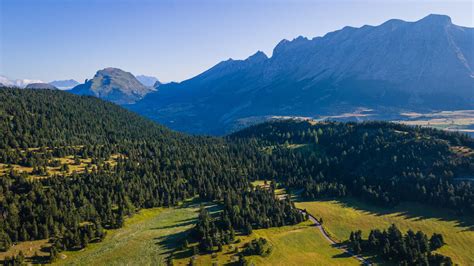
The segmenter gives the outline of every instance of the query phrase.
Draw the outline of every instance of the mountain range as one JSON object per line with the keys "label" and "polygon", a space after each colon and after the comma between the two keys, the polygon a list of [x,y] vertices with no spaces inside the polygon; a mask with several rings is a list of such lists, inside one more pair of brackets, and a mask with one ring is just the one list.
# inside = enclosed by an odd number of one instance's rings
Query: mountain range
{"label": "mountain range", "polygon": [[10,80],[9,78],[0,75],[0,85],[2,85],[8,87],[16,87],[23,88],[32,83],[42,83],[44,82],[40,80],[26,79],[20,79]]}
{"label": "mountain range", "polygon": [[32,89],[58,89],[65,90],[70,89],[75,86],[79,84],[78,82],[72,79],[66,80],[57,80],[47,83],[40,80],[28,79],[18,79],[12,80],[4,76],[0,76],[0,85],[8,87],[12,87]]}
{"label": "mountain range", "polygon": [[177,130],[194,133],[221,134],[231,131],[243,124],[273,116],[311,116],[332,115],[370,109],[375,113],[388,116],[404,110],[446,110],[474,108],[474,29],[455,25],[447,15],[430,15],[416,22],[408,22],[394,19],[377,26],[349,27],[311,39],[299,37],[291,41],[283,40],[275,47],[270,58],[262,52],[258,52],[244,60],[229,60],[221,62],[199,75],[183,82],[161,85],[160,89],[147,95],[129,108]]}
{"label": "mountain range", "polygon": [[[453,24],[450,17],[442,15],[429,15],[416,22],[409,22],[393,19],[377,26],[347,27],[310,39],[301,36],[291,40],[282,40],[273,50],[271,57],[260,51],[244,60],[230,60],[223,61],[199,75],[179,83],[161,84],[157,78],[143,75],[135,76],[128,72],[115,68],[107,68],[98,71],[93,78],[78,86],[75,80],[55,81],[49,84],[61,89],[73,87],[70,91],[75,94],[95,96],[122,105],[176,130],[201,134],[224,134],[254,123],[276,117],[355,117],[359,119],[398,119],[400,113],[409,111],[424,112],[448,110],[474,109],[474,29]],[[28,83],[43,83],[36,80],[20,80],[12,81],[0,76],[0,82],[7,86],[25,87]]]}

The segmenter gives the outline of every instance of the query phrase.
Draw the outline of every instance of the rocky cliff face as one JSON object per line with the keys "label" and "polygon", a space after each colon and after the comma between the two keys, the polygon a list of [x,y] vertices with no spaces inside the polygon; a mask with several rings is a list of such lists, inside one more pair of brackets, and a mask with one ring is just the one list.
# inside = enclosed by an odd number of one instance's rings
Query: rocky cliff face
{"label": "rocky cliff face", "polygon": [[138,81],[131,73],[115,68],[107,68],[97,71],[94,77],[86,82],[75,87],[71,91],[72,93],[82,95],[90,95],[120,104],[130,104],[135,102],[153,90],[153,88],[147,87]]}
{"label": "rocky cliff face", "polygon": [[283,40],[275,48],[270,59],[260,51],[245,60],[230,60],[224,61],[194,78],[182,82],[160,86],[160,90],[147,96],[131,108],[173,128],[190,132],[220,134],[232,129],[237,121],[275,115],[309,116],[347,112],[362,108],[376,109],[380,112],[395,112],[406,110],[474,109],[474,29],[454,25],[449,17],[441,15],[430,15],[416,22],[407,22],[399,20],[390,20],[378,26],[348,27],[311,39],[299,37],[291,41]]}

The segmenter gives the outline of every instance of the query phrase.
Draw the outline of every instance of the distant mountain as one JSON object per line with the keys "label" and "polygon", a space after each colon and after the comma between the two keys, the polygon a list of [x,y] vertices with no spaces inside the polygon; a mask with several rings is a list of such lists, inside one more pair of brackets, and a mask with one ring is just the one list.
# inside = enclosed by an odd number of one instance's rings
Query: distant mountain
{"label": "distant mountain", "polygon": [[82,95],[91,95],[119,104],[130,104],[135,102],[150,92],[154,90],[153,88],[147,87],[138,81],[131,73],[115,68],[107,68],[97,71],[94,77],[83,84],[78,85],[71,90],[72,93]]}
{"label": "distant mountain", "polygon": [[50,84],[54,86],[59,89],[63,90],[67,90],[72,88],[80,84],[80,83],[73,79],[68,79],[70,80],[56,80],[49,83]]}
{"label": "distant mountain", "polygon": [[29,89],[53,89],[53,90],[57,89],[56,87],[50,84],[46,83],[30,83],[24,88]]}
{"label": "distant mountain", "polygon": [[156,77],[142,75],[138,75],[137,77],[136,75],[137,80],[144,85],[148,87],[153,87],[155,88],[162,84],[161,83]]}
{"label": "distant mountain", "polygon": [[16,87],[23,88],[32,83],[43,83],[43,81],[39,80],[21,79],[11,80],[8,78],[4,76],[0,76],[0,84],[3,84],[3,86],[12,87]]}
{"label": "distant mountain", "polygon": [[194,133],[221,134],[234,129],[241,123],[263,119],[269,116],[312,116],[338,114],[363,109],[372,109],[381,114],[387,115],[396,114],[404,110],[474,109],[474,29],[454,25],[448,16],[430,15],[416,22],[407,22],[400,20],[390,20],[378,26],[348,27],[311,39],[299,37],[291,41],[283,40],[275,47],[271,59],[260,51],[244,60],[228,60],[220,63],[194,78],[178,83],[161,85],[158,91],[150,94],[130,108],[175,129]]}
{"label": "distant mountain", "polygon": [[11,81],[7,78],[3,76],[0,76],[0,82],[1,86],[11,86]]}

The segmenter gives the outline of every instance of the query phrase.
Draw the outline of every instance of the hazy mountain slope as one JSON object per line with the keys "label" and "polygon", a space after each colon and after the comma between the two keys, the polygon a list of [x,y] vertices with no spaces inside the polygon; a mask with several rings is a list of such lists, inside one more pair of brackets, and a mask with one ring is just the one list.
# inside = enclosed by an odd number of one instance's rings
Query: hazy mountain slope
{"label": "hazy mountain slope", "polygon": [[68,79],[70,80],[56,80],[48,83],[54,86],[59,89],[66,90],[66,89],[70,89],[78,85],[80,83],[73,79]]}
{"label": "hazy mountain slope", "polygon": [[271,59],[259,52],[245,60],[230,60],[222,62],[198,76],[180,83],[161,85],[159,91],[150,94],[131,108],[173,128],[190,132],[220,134],[233,129],[239,120],[272,115],[288,115],[309,116],[347,112],[363,107],[375,109],[383,113],[398,112],[402,110],[464,109],[474,108],[474,29],[453,25],[449,17],[440,15],[430,15],[416,22],[407,22],[399,20],[390,20],[378,26],[364,26],[360,28],[347,27],[310,40],[301,36],[291,41],[283,40],[275,47]]}
{"label": "hazy mountain slope", "polygon": [[130,104],[140,99],[145,95],[154,89],[145,86],[138,81],[131,73],[115,68],[107,68],[98,71],[93,78],[73,88],[70,92],[81,95],[91,95],[120,104]]}
{"label": "hazy mountain slope", "polygon": [[160,85],[161,85],[161,83],[156,77],[143,75],[137,75],[136,77],[139,82],[148,87],[156,87]]}
{"label": "hazy mountain slope", "polygon": [[3,84],[4,86],[11,87],[16,87],[23,88],[32,83],[43,83],[43,81],[39,80],[25,79],[21,79],[11,80],[8,78],[4,76],[0,75],[0,84]]}

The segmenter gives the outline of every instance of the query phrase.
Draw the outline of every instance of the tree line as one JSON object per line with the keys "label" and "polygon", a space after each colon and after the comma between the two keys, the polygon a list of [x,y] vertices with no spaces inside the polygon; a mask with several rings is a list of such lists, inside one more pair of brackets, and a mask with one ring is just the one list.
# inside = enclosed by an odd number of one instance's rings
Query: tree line
{"label": "tree line", "polygon": [[457,153],[454,148],[460,146],[474,150],[474,140],[466,135],[454,132],[446,132],[429,128],[415,127],[386,122],[366,122],[358,123],[324,122],[313,124],[301,121],[276,121],[253,126],[231,135],[229,139],[258,147],[269,156],[269,165],[265,167],[269,179],[279,180],[286,187],[301,192],[302,196],[309,199],[315,199],[327,197],[342,197],[351,195],[382,206],[393,206],[402,201],[414,201],[457,210],[458,214],[474,212],[474,190],[471,182],[456,182],[455,177],[472,176],[474,173],[474,156],[464,156]]}
{"label": "tree line", "polygon": [[445,245],[442,234],[434,233],[430,238],[424,233],[420,231],[416,232],[409,230],[404,234],[393,224],[386,230],[380,231],[379,229],[371,230],[367,239],[362,239],[362,232],[359,230],[351,233],[347,243],[356,254],[374,254],[387,261],[390,261],[399,265],[453,265],[451,258],[432,252]]}

